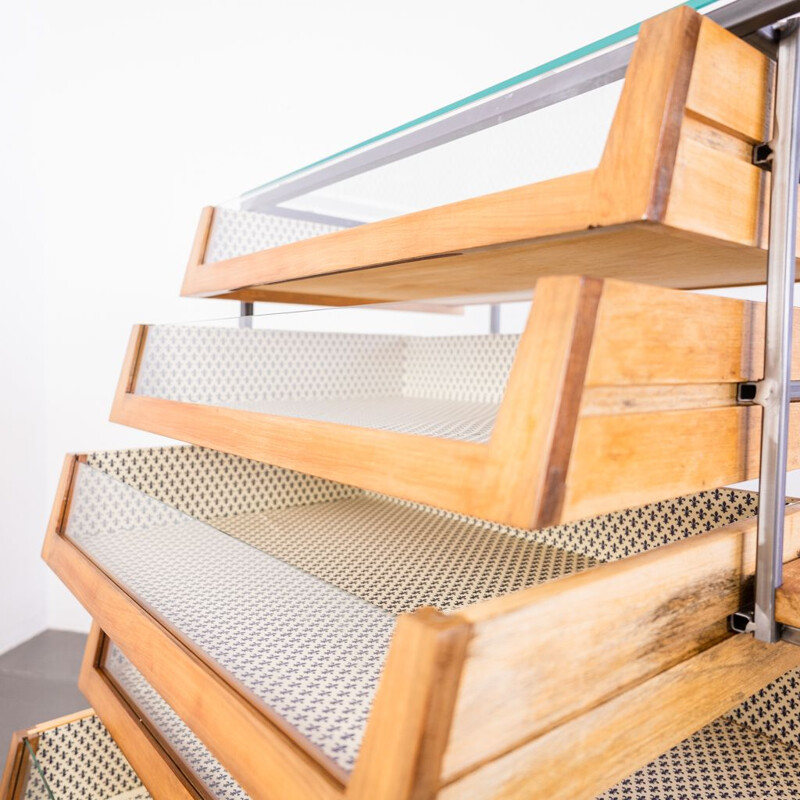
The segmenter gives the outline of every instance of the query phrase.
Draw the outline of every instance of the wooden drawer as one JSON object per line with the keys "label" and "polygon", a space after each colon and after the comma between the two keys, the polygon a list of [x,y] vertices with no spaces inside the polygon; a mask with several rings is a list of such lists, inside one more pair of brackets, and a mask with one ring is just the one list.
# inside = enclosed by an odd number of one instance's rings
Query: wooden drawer
{"label": "wooden drawer", "polygon": [[121,651],[95,624],[88,640],[79,682],[81,689],[108,730],[122,747],[143,783],[155,798],[198,798],[202,800],[247,800],[247,795]]}
{"label": "wooden drawer", "polygon": [[[761,378],[763,358],[764,305],[611,281],[566,277],[540,280],[527,324],[522,335],[421,336],[324,332],[335,312],[320,312],[316,327],[308,322],[315,314],[267,316],[260,330],[209,325],[135,328],[111,415],[112,420],[204,446],[456,512],[522,528],[540,528],[757,477],[761,407],[736,405],[737,382]],[[800,467],[800,408],[792,407],[789,468]],[[796,315],[793,377],[800,377],[800,315]],[[312,330],[282,330],[298,320]]]}
{"label": "wooden drawer", "polygon": [[[487,296],[529,292],[539,276],[575,272],[687,289],[764,283],[768,174],[752,164],[752,144],[769,139],[773,68],[767,56],[693,11],[683,6],[643,23],[599,164],[589,170],[463,200],[341,230],[304,221],[302,211],[292,220],[291,204],[274,214],[224,208],[204,209],[181,290],[185,295],[330,305],[450,297],[456,302],[486,301]],[[314,194],[301,198],[299,208],[314,212]],[[549,158],[548,147],[526,154],[532,160]],[[510,142],[511,152],[525,151],[518,140]]]}
{"label": "wooden drawer", "polygon": [[[789,646],[768,647],[727,633],[726,616],[740,606],[753,560],[755,497],[744,492],[711,492],[567,526],[534,532],[509,529],[194,447],[156,450],[97,453],[67,459],[43,555],[155,693],[159,694],[248,795],[255,798],[422,797],[458,792],[513,758],[546,758],[566,792],[581,775],[581,796],[592,797],[796,665],[800,654]],[[579,732],[625,760],[597,774],[594,750],[581,751],[584,767],[558,749]],[[800,515],[793,505],[787,513],[787,560],[800,549]],[[649,735],[633,741],[619,736],[617,728],[635,730],[646,711]],[[674,720],[673,705],[682,696],[693,697],[692,706]]]}
{"label": "wooden drawer", "polygon": [[[14,734],[0,785],[0,800],[110,800],[150,800],[150,795],[127,759],[98,717],[91,709],[40,724]],[[177,794],[157,795],[155,799],[186,796]]]}

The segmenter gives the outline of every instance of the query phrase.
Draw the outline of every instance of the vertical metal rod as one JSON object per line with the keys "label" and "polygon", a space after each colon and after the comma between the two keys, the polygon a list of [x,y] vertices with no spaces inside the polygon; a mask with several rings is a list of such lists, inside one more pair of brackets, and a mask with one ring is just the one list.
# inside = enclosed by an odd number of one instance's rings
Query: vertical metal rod
{"label": "vertical metal rod", "polygon": [[252,318],[254,314],[254,303],[250,302],[240,302],[239,321],[239,328],[252,328]]}
{"label": "vertical metal rod", "polygon": [[772,146],[773,153],[770,206],[764,377],[759,386],[757,402],[762,405],[762,424],[754,630],[755,638],[767,642],[777,642],[781,636],[775,618],[775,592],[782,582],[782,566],[790,388],[793,300],[795,271],[797,196],[800,173],[798,154],[798,115],[800,111],[800,59],[797,19],[783,22],[780,30],[775,118]]}
{"label": "vertical metal rod", "polygon": [[496,334],[500,332],[501,312],[501,306],[497,304],[492,304],[490,307],[490,333]]}

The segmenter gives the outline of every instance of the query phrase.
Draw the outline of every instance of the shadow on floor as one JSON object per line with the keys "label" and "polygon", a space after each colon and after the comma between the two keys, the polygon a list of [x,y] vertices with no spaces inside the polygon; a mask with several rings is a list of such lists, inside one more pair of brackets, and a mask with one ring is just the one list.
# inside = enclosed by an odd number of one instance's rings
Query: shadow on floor
{"label": "shadow on floor", "polygon": [[86,708],[89,704],[76,686],[87,637],[83,634],[61,631],[47,630],[0,656],[0,751],[4,756],[13,732],[43,722]]}

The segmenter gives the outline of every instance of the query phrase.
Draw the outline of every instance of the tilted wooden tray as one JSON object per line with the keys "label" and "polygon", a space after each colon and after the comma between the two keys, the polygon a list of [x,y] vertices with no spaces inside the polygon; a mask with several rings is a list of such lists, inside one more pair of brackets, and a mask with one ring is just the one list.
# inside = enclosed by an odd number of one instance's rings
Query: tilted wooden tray
{"label": "tilted wooden tray", "polygon": [[[225,350],[215,349],[204,328],[184,329],[171,339],[163,328],[153,327],[151,349],[146,326],[134,328],[110,419],[178,439],[402,498],[522,528],[539,528],[758,476],[760,408],[736,405],[736,383],[762,377],[764,309],[760,304],[615,281],[573,277],[551,277],[539,279],[530,316],[508,373],[499,368],[492,337],[473,337],[456,358],[454,348],[440,347],[432,380],[450,438],[361,426],[348,409],[367,406],[375,412],[392,399],[375,393],[334,395],[330,386],[350,380],[351,363],[326,357],[335,345],[312,337],[261,347],[258,337],[274,335],[264,331],[226,330]],[[480,429],[485,440],[459,440],[458,424],[470,403],[448,402],[447,388],[435,382],[458,367],[469,398],[484,371],[495,372],[482,399],[499,399],[499,408],[483,403]],[[363,374],[387,377],[388,364],[369,354],[378,349],[370,337],[348,341]],[[800,468],[800,409],[792,407],[789,468]],[[303,419],[312,397],[318,409],[345,407],[339,418]],[[249,406],[228,396],[243,380],[243,392],[261,392]],[[793,378],[800,378],[800,323],[796,323]],[[270,364],[289,346],[296,348],[273,370]]]}
{"label": "tilted wooden tray", "polygon": [[106,728],[119,743],[143,783],[155,798],[247,800],[247,796],[192,733],[97,625],[93,624],[86,648],[80,675],[79,686]]}
{"label": "tilted wooden tray", "polygon": [[[601,161],[596,170],[571,175],[205,264],[209,236],[213,237],[213,209],[204,210],[183,285],[183,295],[314,303],[325,305],[449,297],[468,302],[499,294],[530,290],[539,275],[579,273],[689,289],[765,282],[766,205],[769,175],[751,163],[752,144],[769,138],[772,68],[769,58],[696,12],[682,6],[643,24]],[[245,212],[240,225],[249,224]]]}
{"label": "tilted wooden tray", "polygon": [[[127,759],[93,711],[90,709],[36,725],[14,733],[0,784],[0,800],[61,800],[65,798],[80,798],[84,800],[151,800],[150,795]],[[156,795],[156,800],[162,798],[197,798],[195,794],[175,793]]]}
{"label": "tilted wooden tray", "polygon": [[[135,668],[251,797],[313,798],[593,798],[799,664],[798,650],[788,645],[769,646],[728,632],[725,618],[744,603],[755,557],[755,520],[752,494],[715,492],[548,531],[513,531],[193,447],[160,450],[89,454],[81,460],[67,458],[44,548],[44,557]],[[800,550],[800,512],[792,505],[787,512],[786,560]],[[592,562],[640,553],[593,567]],[[431,597],[440,608],[418,607]],[[256,620],[248,639],[246,619]]]}

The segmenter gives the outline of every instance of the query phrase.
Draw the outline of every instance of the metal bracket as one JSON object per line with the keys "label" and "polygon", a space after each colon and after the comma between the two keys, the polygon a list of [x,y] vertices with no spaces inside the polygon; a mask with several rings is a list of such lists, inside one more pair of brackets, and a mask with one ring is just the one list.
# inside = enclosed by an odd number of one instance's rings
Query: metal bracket
{"label": "metal bracket", "polygon": [[767,142],[761,142],[754,145],[752,151],[752,164],[767,171],[771,171],[774,153],[771,140]]}
{"label": "metal bracket", "polygon": [[[750,381],[739,383],[737,387],[737,404],[742,405],[763,405],[770,399],[763,396],[775,388],[762,381]],[[789,388],[789,402],[800,402],[800,381],[790,381]]]}
{"label": "metal bracket", "polygon": [[[728,617],[729,630],[734,633],[756,633],[756,627],[754,609],[749,609],[736,612]],[[780,641],[796,645],[800,645],[800,629],[789,625],[782,625],[780,629]]]}

